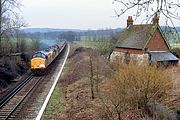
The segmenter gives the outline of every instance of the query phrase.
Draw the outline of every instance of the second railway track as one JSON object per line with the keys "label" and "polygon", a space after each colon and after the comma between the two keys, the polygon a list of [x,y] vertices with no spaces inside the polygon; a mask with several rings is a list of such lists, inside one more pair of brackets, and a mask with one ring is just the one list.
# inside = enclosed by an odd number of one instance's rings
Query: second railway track
{"label": "second railway track", "polygon": [[18,109],[20,109],[20,108],[23,103],[28,97],[28,96],[32,91],[38,84],[41,80],[42,79],[44,78],[42,77],[35,77],[31,75],[27,78],[27,79],[23,81],[12,91],[6,96],[1,100],[3,101],[0,108],[0,120],[14,119],[12,118],[14,118],[16,113],[18,113]]}
{"label": "second railway track", "polygon": [[[38,96],[44,96],[40,99],[44,99],[54,81],[53,79],[51,80],[50,78],[54,76],[54,72],[56,76],[57,72],[56,74],[57,70],[61,67],[62,63],[65,59],[64,55],[63,55],[54,62],[53,63],[47,70],[45,75],[43,76],[34,76],[31,74],[25,79],[21,82],[7,94],[2,98],[0,98],[0,120],[23,119],[27,118],[26,115],[28,115],[28,119],[34,119],[34,116],[35,118],[37,114],[35,113],[38,111],[33,109],[34,112],[30,113],[28,112],[32,111],[32,107],[29,107],[29,103],[30,105],[34,104],[32,101],[32,99],[36,98]],[[63,53],[62,51],[62,54],[67,54],[67,49],[66,47]],[[39,103],[35,103],[36,105],[34,106],[38,106]],[[42,92],[45,95],[41,95]],[[38,89],[43,89],[43,91],[41,90]]]}

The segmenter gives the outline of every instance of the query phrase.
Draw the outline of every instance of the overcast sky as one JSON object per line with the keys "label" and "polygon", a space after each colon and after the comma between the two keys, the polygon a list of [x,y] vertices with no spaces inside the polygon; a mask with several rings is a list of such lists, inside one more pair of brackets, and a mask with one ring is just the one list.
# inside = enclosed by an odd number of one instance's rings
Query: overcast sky
{"label": "overcast sky", "polygon": [[[77,29],[92,29],[111,28],[124,27],[126,26],[126,22],[127,16],[132,15],[133,15],[133,10],[130,11],[119,18],[115,17],[114,9],[118,6],[116,6],[112,4],[112,0],[23,0],[23,7],[21,8],[22,12],[25,22],[27,22],[29,26],[27,27],[35,27],[42,28],[46,27],[51,28],[65,28],[70,29],[68,28]],[[141,18],[136,21],[136,23],[140,23],[141,22]],[[160,24],[162,20],[161,19]]]}

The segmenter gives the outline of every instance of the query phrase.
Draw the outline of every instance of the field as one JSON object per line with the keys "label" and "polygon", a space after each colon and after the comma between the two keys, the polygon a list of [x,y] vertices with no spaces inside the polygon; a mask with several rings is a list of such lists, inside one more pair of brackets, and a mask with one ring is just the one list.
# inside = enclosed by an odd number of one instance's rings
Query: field
{"label": "field", "polygon": [[112,38],[111,37],[110,35],[100,35],[96,34],[98,35],[88,35],[84,36],[86,35],[83,36],[83,35],[79,37],[79,41],[106,41]]}
{"label": "field", "polygon": [[35,39],[24,38],[22,39],[17,40],[17,39],[12,38],[9,40],[3,40],[1,44],[2,44],[2,49],[3,47],[4,52],[10,53],[14,53],[20,51],[18,52],[22,51],[25,52],[29,51],[36,50],[37,46],[39,43],[39,41]]}
{"label": "field", "polygon": [[99,42],[85,41],[75,41],[74,43],[80,46],[88,48],[95,48],[99,46],[100,45],[109,45],[109,43],[105,42]]}
{"label": "field", "polygon": [[170,46],[173,48],[180,48],[180,44],[171,44]]}

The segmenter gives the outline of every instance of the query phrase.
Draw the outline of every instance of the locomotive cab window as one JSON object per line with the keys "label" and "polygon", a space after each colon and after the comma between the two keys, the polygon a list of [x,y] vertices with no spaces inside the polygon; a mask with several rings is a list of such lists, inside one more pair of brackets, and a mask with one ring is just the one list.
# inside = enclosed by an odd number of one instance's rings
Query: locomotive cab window
{"label": "locomotive cab window", "polygon": [[45,55],[41,53],[36,53],[38,54],[34,54],[33,57],[33,58],[38,57],[42,58],[46,58],[46,56]]}

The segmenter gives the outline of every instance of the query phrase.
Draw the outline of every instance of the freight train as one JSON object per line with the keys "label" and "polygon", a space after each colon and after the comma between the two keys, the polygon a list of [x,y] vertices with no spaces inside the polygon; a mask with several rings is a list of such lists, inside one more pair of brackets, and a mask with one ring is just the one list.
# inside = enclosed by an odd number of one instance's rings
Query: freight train
{"label": "freight train", "polygon": [[31,72],[35,75],[44,75],[47,68],[52,62],[62,51],[66,45],[67,44],[66,41],[64,41],[59,44],[57,44],[46,49],[41,51],[39,51],[34,54],[33,55],[31,61]]}

